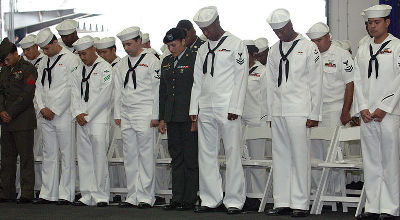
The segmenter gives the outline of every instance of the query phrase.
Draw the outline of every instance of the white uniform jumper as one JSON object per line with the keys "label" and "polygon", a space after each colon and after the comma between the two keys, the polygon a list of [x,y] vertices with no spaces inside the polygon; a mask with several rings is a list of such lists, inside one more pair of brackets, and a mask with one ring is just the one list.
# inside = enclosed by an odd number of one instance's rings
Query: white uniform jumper
{"label": "white uniform jumper", "polygon": [[[249,127],[254,127],[267,126],[267,84],[266,67],[257,60],[254,65],[250,68],[249,72],[246,96],[245,97],[243,113],[242,118],[242,122]],[[266,169],[250,169],[246,171],[246,188],[248,193],[263,193],[266,183]],[[265,160],[266,143],[266,139],[257,139],[255,140],[250,140],[246,141],[249,155],[251,159],[260,160]]]}
{"label": "white uniform jumper", "polygon": [[115,67],[114,92],[115,92],[114,119],[121,119],[121,130],[123,143],[124,163],[127,181],[128,194],[125,202],[137,205],[140,201],[153,205],[155,200],[154,194],[155,180],[154,174],[155,168],[154,146],[156,141],[155,137],[157,130],[150,127],[151,120],[158,120],[158,108],[159,75],[160,65],[159,60],[145,49],[142,53],[136,57],[125,56]]}
{"label": "white uniform jumper", "polygon": [[373,38],[369,44],[362,44],[358,50],[355,62],[355,93],[357,97],[359,110],[368,109],[372,114],[378,107],[387,113],[382,122],[372,121],[367,123],[361,122],[361,144],[363,160],[366,195],[366,201],[365,212],[376,213],[384,213],[392,215],[399,215],[399,155],[398,153],[399,141],[400,111],[398,91],[400,79],[400,41],[390,34],[381,44],[375,44]]}
{"label": "white uniform jumper", "polygon": [[[245,184],[240,152],[241,132],[241,122],[240,117],[235,120],[228,120],[228,112],[242,116],[244,100],[246,92],[248,73],[249,75],[247,50],[240,39],[227,32],[217,41],[208,41],[199,48],[196,59],[194,73],[194,81],[192,89],[189,115],[198,115],[199,181],[199,188],[202,205],[212,208],[219,206],[223,200],[225,207],[235,207],[241,209],[245,201]],[[224,144],[226,159],[226,177],[225,198],[223,198],[223,192],[221,176],[219,170],[218,155],[221,136]]]}
{"label": "white uniform jumper", "polygon": [[100,202],[104,202],[108,203],[110,191],[110,183],[108,170],[107,151],[109,143],[109,126],[111,107],[111,98],[113,85],[112,83],[113,71],[111,65],[101,58],[99,56],[95,61],[92,66],[88,66],[82,63],[73,73],[72,98],[72,117],[75,118],[82,113],[88,114],[85,118],[88,123],[83,126],[77,125],[77,153],[80,184],[80,191],[82,195],[80,201],[87,205],[95,205]]}
{"label": "white uniform jumper", "polygon": [[[46,200],[55,201],[62,199],[70,201],[74,201],[75,193],[75,154],[72,131],[72,116],[70,108],[71,98],[71,91],[72,73],[78,66],[79,62],[79,58],[66,49],[64,47],[59,53],[50,58],[46,56],[40,61],[38,72],[38,80],[36,81],[35,100],[37,115],[42,127],[43,137],[43,152],[42,175],[42,185],[39,197]],[[49,121],[43,118],[39,111],[46,107],[56,114],[53,120]],[[59,166],[61,160],[61,178],[59,174],[60,170]]]}
{"label": "white uniform jumper", "polygon": [[[327,51],[321,53],[323,69],[323,81],[322,90],[323,98],[322,111],[322,120],[318,125],[318,127],[328,127],[333,128],[342,125],[340,119],[344,102],[344,96],[347,83],[353,82],[354,76],[354,62],[349,52],[335,45],[331,45]],[[329,142],[321,140],[311,140],[311,157],[322,161],[326,158]],[[319,183],[321,172],[320,170],[312,170],[312,185],[315,190]],[[335,187],[337,192],[340,187],[339,182],[335,181],[332,191]],[[338,180],[339,176],[335,175],[334,179]],[[345,181],[341,179],[340,181]]]}
{"label": "white uniform jumper", "polygon": [[273,187],[274,207],[289,207],[293,209],[309,210],[310,182],[310,173],[311,169],[309,139],[309,129],[305,127],[307,119],[321,121],[322,87],[322,68],[320,54],[315,44],[305,39],[302,35],[299,34],[292,42],[282,42],[282,51],[280,51],[280,41],[272,46],[267,62],[268,82],[268,91],[267,96],[268,108],[268,112],[272,117],[272,146],[273,168]]}

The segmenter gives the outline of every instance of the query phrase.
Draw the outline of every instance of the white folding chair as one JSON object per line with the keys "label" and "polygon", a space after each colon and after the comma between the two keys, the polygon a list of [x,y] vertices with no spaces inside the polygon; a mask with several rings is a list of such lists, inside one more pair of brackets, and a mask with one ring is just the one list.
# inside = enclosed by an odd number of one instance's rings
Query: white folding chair
{"label": "white folding chair", "polygon": [[321,178],[310,213],[313,214],[321,214],[322,208],[325,202],[342,202],[343,206],[343,212],[347,212],[349,210],[346,208],[353,206],[357,206],[356,216],[360,214],[361,210],[365,203],[365,196],[364,187],[361,193],[360,197],[347,197],[346,192],[345,186],[342,186],[342,196],[326,195],[327,188],[329,176],[331,175],[332,169],[344,171],[345,170],[362,170],[362,160],[358,158],[354,158],[346,159],[348,158],[343,158],[341,149],[339,145],[343,142],[360,139],[360,127],[353,127],[345,128],[347,127],[338,126],[335,131],[335,135],[332,139],[330,143],[327,156],[325,162],[318,164],[318,166],[323,168]]}
{"label": "white folding chair", "polygon": [[257,198],[262,199],[258,212],[263,212],[265,208],[266,202],[273,202],[271,190],[272,188],[272,160],[267,159],[259,160],[254,160],[249,157],[248,150],[246,144],[246,140],[265,139],[271,139],[272,137],[271,129],[269,126],[257,127],[251,127],[245,126],[243,129],[243,135],[241,148],[242,154],[242,167],[250,169],[269,169],[269,173],[267,177],[267,182],[263,194],[252,193],[248,193],[247,196],[253,198]]}
{"label": "white folding chair", "polygon": [[[155,152],[156,158],[156,166],[170,166],[172,160],[169,154],[167,149],[162,145],[162,141],[167,139],[167,133],[164,134],[158,133],[157,139]],[[172,197],[172,190],[168,189],[160,189],[155,192],[158,196],[164,197],[166,201],[166,203],[170,203],[169,202]]]}

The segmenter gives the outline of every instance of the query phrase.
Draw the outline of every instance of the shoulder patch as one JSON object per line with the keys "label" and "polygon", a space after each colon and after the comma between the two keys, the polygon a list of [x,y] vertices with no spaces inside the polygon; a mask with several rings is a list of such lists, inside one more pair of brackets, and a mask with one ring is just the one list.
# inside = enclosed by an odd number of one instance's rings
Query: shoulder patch
{"label": "shoulder patch", "polygon": [[236,59],[236,62],[240,65],[244,64],[245,61],[242,57],[243,53],[238,53],[239,57],[240,58]]}
{"label": "shoulder patch", "polygon": [[106,82],[110,80],[111,79],[111,75],[109,74],[103,78],[103,82]]}
{"label": "shoulder patch", "polygon": [[36,81],[34,76],[33,76],[31,73],[28,77],[26,82],[30,85],[34,85]]}

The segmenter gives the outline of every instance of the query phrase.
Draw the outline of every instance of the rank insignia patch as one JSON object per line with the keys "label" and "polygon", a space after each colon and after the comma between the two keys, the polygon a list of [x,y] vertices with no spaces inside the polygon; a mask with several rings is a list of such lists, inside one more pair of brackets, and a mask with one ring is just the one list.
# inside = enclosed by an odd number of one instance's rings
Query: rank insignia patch
{"label": "rank insignia patch", "polygon": [[236,59],[236,62],[240,65],[244,64],[245,61],[242,57],[243,53],[238,53],[239,57],[240,58]]}

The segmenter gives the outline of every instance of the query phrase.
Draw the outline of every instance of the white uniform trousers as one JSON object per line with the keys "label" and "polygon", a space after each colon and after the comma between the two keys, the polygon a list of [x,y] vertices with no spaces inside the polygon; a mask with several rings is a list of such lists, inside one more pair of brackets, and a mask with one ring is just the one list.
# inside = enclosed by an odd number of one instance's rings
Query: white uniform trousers
{"label": "white uniform trousers", "polygon": [[[318,140],[310,140],[311,154],[311,159],[317,159],[321,161],[325,161],[328,151],[330,141]],[[322,121],[318,123],[318,127],[323,127],[334,128],[339,125],[341,125],[340,117],[341,113],[341,109],[337,111],[323,111],[322,117]],[[328,192],[332,194],[340,192],[341,188],[341,184],[345,184],[344,175],[341,175],[340,172],[333,170],[331,177],[329,180],[329,185]],[[313,169],[311,172],[311,187],[312,191],[316,191],[320,181],[322,173],[322,169]]]}
{"label": "white uniform trousers", "polygon": [[399,136],[400,116],[387,114],[381,122],[372,121],[368,123],[361,122],[361,143],[363,160],[365,184],[366,198],[365,212],[376,213],[384,213],[397,216],[399,215],[399,174],[400,170],[399,165]]}
{"label": "white uniform trousers", "polygon": [[310,129],[306,128],[307,117],[294,117],[272,117],[272,146],[273,168],[273,188],[274,208],[287,207],[294,209],[309,210],[309,202],[311,175],[310,149],[309,144],[309,133]]}
{"label": "white uniform trousers", "polygon": [[[199,188],[201,201],[201,205],[213,208],[218,207],[222,201],[226,208],[235,207],[241,209],[245,201],[245,185],[244,174],[241,159],[240,145],[241,135],[241,118],[231,121],[227,119],[228,113],[222,108],[202,108],[199,113],[198,128],[198,136],[199,176]],[[220,141],[219,137],[222,137],[224,145],[226,160],[226,176],[225,199],[223,196],[222,179],[219,171],[218,152],[219,154]]]}
{"label": "white uniform trousers", "polygon": [[[76,167],[74,143],[72,141],[74,137],[73,132],[73,124],[71,119],[72,117],[70,113],[65,113],[60,117],[56,115],[52,121],[45,120],[44,118],[40,118],[42,127],[43,139],[43,152],[42,175],[42,185],[39,197],[40,198],[52,201],[57,201],[58,199],[62,199],[70,201],[74,201],[75,195],[75,189]],[[61,162],[61,177],[60,174],[60,160]]]}
{"label": "white uniform trousers", "polygon": [[109,141],[109,123],[92,123],[90,122],[83,126],[77,125],[77,149],[78,167],[80,183],[80,190],[82,197],[80,201],[87,205],[95,205],[100,202],[109,202],[110,192],[110,182],[108,169],[107,152],[107,148]]}
{"label": "white uniform trousers", "polygon": [[156,142],[155,138],[156,136],[156,129],[150,127],[151,116],[135,115],[133,116],[122,113],[121,118],[121,128],[123,144],[124,161],[127,183],[127,187],[128,193],[125,202],[135,205],[137,205],[141,202],[144,202],[153,205],[155,201],[155,167],[154,146]]}
{"label": "white uniform trousers", "polygon": [[[40,122],[42,120],[37,120],[37,129],[34,130],[34,146],[33,150],[34,156],[34,161],[36,161],[37,157],[42,156],[43,154],[43,149],[42,147],[43,145],[42,130]],[[34,190],[40,190],[42,183],[42,178],[41,174],[42,164],[40,163],[35,163],[34,165],[35,179],[35,183]]]}

